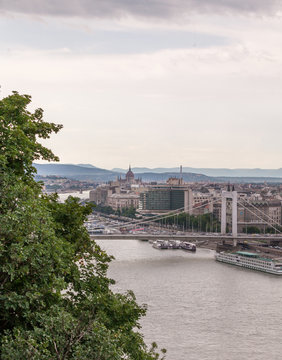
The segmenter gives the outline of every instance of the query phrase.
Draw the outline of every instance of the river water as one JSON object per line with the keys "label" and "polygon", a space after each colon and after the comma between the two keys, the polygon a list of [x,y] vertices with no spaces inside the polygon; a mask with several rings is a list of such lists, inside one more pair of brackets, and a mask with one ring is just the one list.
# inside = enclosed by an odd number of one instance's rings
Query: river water
{"label": "river water", "polygon": [[153,341],[157,342],[160,348],[165,347],[168,351],[166,360],[277,360],[282,358],[282,278],[217,262],[214,259],[214,251],[197,248],[196,254],[185,252],[181,250],[155,250],[149,243],[136,240],[99,240],[98,243],[110,254],[114,255],[116,259],[111,263],[108,275],[116,280],[115,290],[123,292],[129,289],[133,290],[137,298],[138,303],[146,303],[148,307],[147,316],[141,320],[143,334],[148,345]]}

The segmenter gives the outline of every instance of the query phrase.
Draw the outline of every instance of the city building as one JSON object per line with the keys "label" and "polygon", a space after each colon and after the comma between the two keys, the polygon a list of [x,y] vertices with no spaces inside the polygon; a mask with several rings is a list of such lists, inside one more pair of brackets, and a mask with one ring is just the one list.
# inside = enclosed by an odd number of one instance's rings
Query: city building
{"label": "city building", "polygon": [[131,169],[131,165],[129,165],[129,168],[126,174],[125,173],[125,178],[122,178],[121,176],[117,178],[116,182],[120,185],[125,185],[129,186],[135,184],[140,184],[142,183],[142,179],[140,178],[135,178],[135,176],[132,170]]}
{"label": "city building", "polygon": [[131,169],[131,165],[124,178],[119,177],[116,181],[112,181],[107,184],[103,184],[99,186],[94,190],[90,191],[89,197],[91,202],[92,201],[99,205],[106,206],[111,206],[115,210],[130,207],[138,208],[139,204],[139,194],[142,188],[142,184],[141,179],[135,179],[134,174]]}
{"label": "city building", "polygon": [[98,205],[105,205],[107,201],[108,194],[110,189],[109,186],[105,185],[100,185],[95,189],[90,191],[89,194],[89,199],[92,203],[93,202]]}
{"label": "city building", "polygon": [[142,212],[162,212],[179,209],[185,209],[188,213],[192,208],[192,193],[190,189],[186,186],[176,186],[160,185],[150,187],[145,191],[140,193],[140,197],[139,210]]}
{"label": "city building", "polygon": [[246,231],[246,228],[251,226],[257,228],[261,231],[263,231],[271,226],[268,224],[272,224],[274,227],[281,226],[282,222],[281,200],[271,200],[267,201],[265,200],[263,201],[253,201],[245,202],[244,206],[238,205],[238,232]]}
{"label": "city building", "polygon": [[139,202],[139,195],[132,193],[115,193],[110,195],[109,194],[107,201],[107,205],[110,206],[115,210],[126,208],[135,207],[133,208],[138,208]]}

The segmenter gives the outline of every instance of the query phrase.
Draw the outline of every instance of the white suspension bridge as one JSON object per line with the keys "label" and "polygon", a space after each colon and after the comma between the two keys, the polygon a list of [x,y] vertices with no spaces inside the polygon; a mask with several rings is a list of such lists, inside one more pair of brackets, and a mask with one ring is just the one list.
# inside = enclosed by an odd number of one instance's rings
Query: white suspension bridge
{"label": "white suspension bridge", "polygon": [[[262,241],[269,245],[276,245],[282,243],[282,238],[281,225],[272,218],[246,199],[242,199],[238,200],[238,196],[237,191],[233,190],[222,191],[221,199],[211,200],[207,203],[197,205],[192,208],[184,207],[158,215],[156,215],[143,219],[132,220],[122,224],[122,228],[129,230],[144,224],[148,225],[152,224],[156,225],[156,221],[160,221],[184,213],[207,206],[209,204],[213,204],[221,202],[221,234],[209,233],[196,233],[186,232],[183,234],[141,234],[143,233],[125,234],[118,233],[95,235],[91,235],[92,238],[99,239],[114,239],[118,240],[123,239],[132,239],[148,240],[157,238],[160,239],[169,239],[194,241],[200,240],[205,241],[223,242],[232,240],[235,247],[239,241]],[[252,235],[243,233],[238,235],[238,228],[237,211],[238,204],[255,216],[259,220],[274,230],[275,234],[260,234]],[[232,232],[227,234],[226,230],[227,224],[227,200],[231,198],[232,204]],[[117,229],[121,227],[121,225],[108,226],[113,229]]]}

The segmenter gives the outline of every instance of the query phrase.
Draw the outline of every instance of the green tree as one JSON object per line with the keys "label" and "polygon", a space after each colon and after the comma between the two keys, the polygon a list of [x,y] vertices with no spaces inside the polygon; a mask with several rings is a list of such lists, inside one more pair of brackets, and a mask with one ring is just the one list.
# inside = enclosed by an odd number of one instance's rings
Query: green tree
{"label": "green tree", "polygon": [[259,234],[261,233],[260,229],[254,226],[247,226],[249,227],[245,227],[241,230],[243,230],[243,233],[255,234]]}
{"label": "green tree", "polygon": [[39,108],[32,113],[27,110],[27,106],[31,101],[31,97],[27,95],[20,96],[16,91],[12,95],[0,101],[0,158],[1,170],[10,170],[16,175],[25,180],[32,177],[35,171],[32,165],[32,161],[40,159],[58,161],[58,157],[55,156],[52,151],[45,147],[37,141],[38,138],[47,139],[53,132],[57,133],[62,127],[62,125],[57,125],[53,123],[43,122],[43,110]]}
{"label": "green tree", "polygon": [[[179,214],[170,216],[165,219],[165,226],[166,225],[174,226],[180,230],[184,229],[185,230],[189,230],[209,232],[216,232],[220,225],[216,218],[210,213],[199,215],[192,215],[185,213],[181,213]],[[164,224],[162,220],[158,222]]]}
{"label": "green tree", "polygon": [[40,360],[49,359],[149,360],[160,358],[155,344],[148,349],[139,330],[139,319],[146,314],[146,307],[137,305],[133,292],[123,294],[114,293],[110,286],[115,282],[107,277],[107,271],[111,258],[89,237],[83,224],[92,210],[90,206],[81,206],[76,198],[70,198],[64,203],[59,203],[56,195],[48,196],[42,193],[40,184],[34,181],[35,168],[31,165],[35,159],[57,160],[56,156],[48,149],[41,145],[37,140],[48,138],[52,132],[58,132],[61,126],[42,121],[43,112],[40,108],[32,113],[27,110],[31,97],[15,93],[0,101],[0,358],[4,360],[25,359]]}
{"label": "green tree", "polygon": [[136,218],[136,209],[132,206],[128,208],[128,207],[122,209],[121,211],[121,215],[127,217],[132,218]]}

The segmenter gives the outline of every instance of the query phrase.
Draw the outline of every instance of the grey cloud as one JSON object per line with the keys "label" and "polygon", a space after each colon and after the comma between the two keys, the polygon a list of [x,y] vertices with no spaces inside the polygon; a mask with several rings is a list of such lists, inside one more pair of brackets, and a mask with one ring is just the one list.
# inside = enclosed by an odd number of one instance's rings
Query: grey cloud
{"label": "grey cloud", "polygon": [[269,15],[274,14],[282,8],[281,4],[282,0],[46,0],[0,0],[0,11],[16,12],[28,14],[67,16],[106,18],[114,17],[119,18],[128,15],[147,17],[170,18],[179,17],[193,13],[232,13]]}

